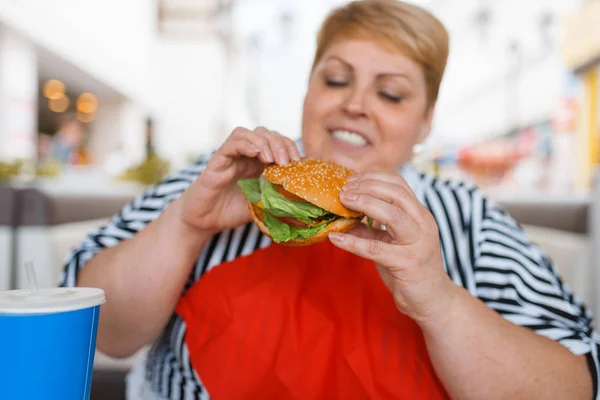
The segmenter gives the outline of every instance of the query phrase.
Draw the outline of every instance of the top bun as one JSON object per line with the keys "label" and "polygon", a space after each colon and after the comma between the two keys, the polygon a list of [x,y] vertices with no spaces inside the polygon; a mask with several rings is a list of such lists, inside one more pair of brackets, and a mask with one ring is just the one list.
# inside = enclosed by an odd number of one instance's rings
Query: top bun
{"label": "top bun", "polygon": [[282,166],[273,164],[264,170],[263,175],[273,184],[280,185],[289,192],[336,215],[346,218],[353,218],[362,217],[362,213],[350,210],[342,205],[339,198],[342,186],[346,183],[347,178],[356,172],[334,163],[308,158],[304,158],[298,161],[294,161],[286,166]]}

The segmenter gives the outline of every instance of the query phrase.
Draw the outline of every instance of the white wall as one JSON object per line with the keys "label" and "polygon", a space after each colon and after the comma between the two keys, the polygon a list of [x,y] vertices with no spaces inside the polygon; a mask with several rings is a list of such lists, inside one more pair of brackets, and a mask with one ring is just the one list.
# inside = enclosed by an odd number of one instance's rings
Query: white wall
{"label": "white wall", "polygon": [[12,28],[33,42],[49,50],[88,73],[100,81],[135,101],[144,102],[148,89],[148,54],[154,35],[153,31],[155,15],[154,0],[98,0],[0,0],[0,22]]}
{"label": "white wall", "polygon": [[10,31],[0,27],[0,160],[34,159],[36,154],[35,137],[37,130],[37,64],[35,48],[27,41]]}
{"label": "white wall", "polygon": [[224,111],[224,52],[216,38],[189,40],[181,40],[162,38],[155,43],[150,64],[154,78],[151,99],[154,106],[156,145],[159,152],[177,164],[181,164],[190,156],[207,151],[217,144],[219,117]]}
{"label": "white wall", "polygon": [[98,112],[96,121],[92,124],[90,134],[91,160],[94,164],[104,166],[111,174],[118,174],[125,169],[138,164],[143,161],[145,154],[146,129],[145,122],[148,115],[147,109],[132,101],[125,99],[117,99],[109,103],[104,103]]}

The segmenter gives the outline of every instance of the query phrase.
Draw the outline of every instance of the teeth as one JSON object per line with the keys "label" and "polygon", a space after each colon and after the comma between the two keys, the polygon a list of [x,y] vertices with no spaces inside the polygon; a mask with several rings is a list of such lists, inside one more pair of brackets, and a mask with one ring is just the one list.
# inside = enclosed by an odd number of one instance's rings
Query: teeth
{"label": "teeth", "polygon": [[336,139],[357,146],[364,146],[368,143],[366,139],[360,135],[349,131],[338,130],[332,132],[332,136]]}

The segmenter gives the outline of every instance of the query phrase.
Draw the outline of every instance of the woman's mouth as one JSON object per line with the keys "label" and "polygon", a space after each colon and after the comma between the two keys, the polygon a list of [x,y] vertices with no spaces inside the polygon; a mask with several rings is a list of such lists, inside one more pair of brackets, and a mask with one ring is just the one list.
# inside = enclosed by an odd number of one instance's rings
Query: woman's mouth
{"label": "woman's mouth", "polygon": [[369,142],[366,138],[361,135],[357,133],[345,130],[334,130],[330,132],[332,136],[335,140],[354,147],[363,147],[368,146]]}

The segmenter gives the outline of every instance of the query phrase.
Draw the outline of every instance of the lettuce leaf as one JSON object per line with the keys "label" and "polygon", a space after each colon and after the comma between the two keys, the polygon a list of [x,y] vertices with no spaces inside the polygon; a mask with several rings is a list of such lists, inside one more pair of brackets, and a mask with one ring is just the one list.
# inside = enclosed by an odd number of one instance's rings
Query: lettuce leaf
{"label": "lettuce leaf", "polygon": [[318,218],[331,213],[317,206],[307,202],[299,202],[287,199],[282,194],[278,193],[276,187],[264,177],[260,177],[259,181],[261,192],[261,197],[263,209],[278,217],[292,217],[307,223],[311,224],[311,218]]}
{"label": "lettuce leaf", "polygon": [[263,220],[269,231],[269,232],[275,243],[287,242],[296,239],[306,239],[313,236],[322,230],[334,220],[339,217],[332,215],[332,218],[325,223],[311,228],[299,228],[293,227],[278,220],[275,216],[268,212],[263,212]]}
{"label": "lettuce leaf", "polygon": [[[339,217],[321,208],[310,203],[293,201],[286,198],[278,192],[275,186],[263,177],[259,179],[244,179],[237,182],[245,196],[251,203],[256,204],[260,202],[263,210],[263,220],[268,229],[274,242],[278,243],[287,242],[296,239],[306,239],[313,236]],[[280,221],[275,217],[291,217],[300,220],[309,224],[312,222],[311,218],[325,217],[327,218],[324,223],[314,227],[304,228],[297,228]]]}
{"label": "lettuce leaf", "polygon": [[241,189],[245,197],[253,204],[257,204],[261,199],[261,193],[260,184],[258,179],[243,179],[236,182]]}

